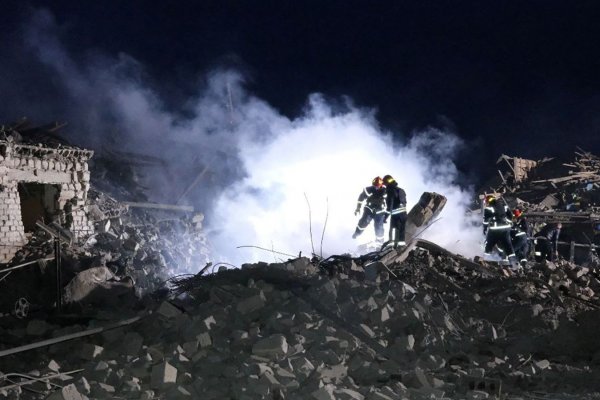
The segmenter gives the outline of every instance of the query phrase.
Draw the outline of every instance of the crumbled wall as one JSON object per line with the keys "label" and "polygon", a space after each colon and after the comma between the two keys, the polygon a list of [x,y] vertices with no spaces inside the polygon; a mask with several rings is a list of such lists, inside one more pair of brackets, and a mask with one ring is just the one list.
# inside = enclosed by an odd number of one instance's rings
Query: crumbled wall
{"label": "crumbled wall", "polygon": [[24,234],[24,230],[21,217],[21,209],[17,187],[17,181],[4,183],[0,189],[0,262],[6,262],[12,258],[20,246],[24,245],[26,241]]}
{"label": "crumbled wall", "polygon": [[94,152],[72,148],[63,148],[55,149],[39,146],[21,145],[9,140],[0,142],[0,184],[3,188],[0,192],[0,262],[8,262],[16,250],[26,242],[24,227],[22,221],[21,203],[18,188],[19,182],[28,183],[51,184],[59,187],[59,194],[56,200],[56,209],[65,211],[72,210],[69,215],[57,215],[56,221],[68,226],[75,239],[81,239],[93,233],[93,223],[88,220],[86,202],[90,176],[87,162]]}

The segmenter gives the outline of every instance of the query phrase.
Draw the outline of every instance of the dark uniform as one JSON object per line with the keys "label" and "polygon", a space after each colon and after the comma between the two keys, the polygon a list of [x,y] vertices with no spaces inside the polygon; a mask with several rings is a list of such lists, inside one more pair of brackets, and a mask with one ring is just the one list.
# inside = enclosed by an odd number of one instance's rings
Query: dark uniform
{"label": "dark uniform", "polygon": [[406,197],[406,193],[391,176],[388,175],[383,178],[387,188],[387,214],[390,219],[389,237],[389,241],[394,243],[394,247],[406,245],[405,238],[405,230],[407,218]]}
{"label": "dark uniform", "polygon": [[490,255],[495,245],[506,254],[509,259],[514,259],[515,255],[510,236],[510,232],[512,224],[511,218],[512,216],[508,206],[500,204],[494,200],[486,205],[484,210],[483,225],[484,234],[486,235],[485,248],[485,255]]}
{"label": "dark uniform", "polygon": [[374,223],[374,227],[377,241],[383,242],[384,236],[384,221],[386,214],[386,201],[387,193],[386,188],[383,184],[379,186],[373,185],[371,186],[365,187],[358,197],[358,204],[355,212],[356,214],[360,213],[361,205],[365,202],[362,215],[359,221],[352,237],[355,238],[362,234],[373,219]]}
{"label": "dark uniform", "polygon": [[526,264],[530,249],[530,244],[529,239],[531,235],[531,229],[525,217],[519,216],[513,223],[511,231],[511,237],[514,251],[517,257],[523,265],[525,262]]}
{"label": "dark uniform", "polygon": [[562,225],[563,224],[550,224],[543,227],[541,231],[536,234],[536,240],[537,244],[536,249],[536,256],[538,256],[542,259],[545,259],[550,261],[554,261],[557,254],[558,248],[558,242]]}

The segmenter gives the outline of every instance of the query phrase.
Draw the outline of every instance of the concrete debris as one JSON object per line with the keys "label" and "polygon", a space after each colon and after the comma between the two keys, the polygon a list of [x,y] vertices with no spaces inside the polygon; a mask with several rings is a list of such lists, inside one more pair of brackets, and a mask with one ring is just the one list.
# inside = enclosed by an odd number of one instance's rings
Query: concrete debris
{"label": "concrete debris", "polygon": [[[566,166],[572,173],[545,176],[552,160],[531,161],[503,156],[499,161],[511,171],[501,171],[501,185],[491,187],[511,205],[520,205],[535,223],[560,221],[568,225],[569,245],[562,245],[560,257],[551,262],[529,260],[520,271],[505,272],[495,263],[464,258],[418,237],[418,233],[432,222],[445,204],[444,196],[426,192],[410,213],[406,233],[411,245],[400,249],[388,248],[359,256],[335,255],[325,259],[301,257],[275,263],[244,264],[240,270],[222,270],[208,262],[209,246],[202,228],[203,214],[167,216],[168,211],[189,212],[186,207],[137,201],[126,205],[90,187],[73,187],[73,198],[86,193],[87,220],[77,219],[79,224],[93,223],[95,233],[62,245],[64,270],[61,291],[67,313],[53,314],[35,306],[56,301],[56,278],[47,259],[55,243],[48,230],[61,231],[45,222],[46,230],[31,232],[28,243],[16,254],[15,263],[36,260],[30,267],[12,271],[17,279],[36,281],[29,286],[34,314],[27,319],[0,317],[0,399],[243,399],[344,399],[353,400],[533,398],[592,398],[599,390],[600,343],[597,339],[600,279],[594,258],[581,262],[581,251],[595,252],[593,226],[596,220],[593,198],[600,159],[584,152]],[[15,177],[16,159],[28,159],[30,152],[47,152],[46,147],[32,149],[5,144],[20,156],[12,158],[10,177]],[[0,296],[13,308],[18,285],[8,285]],[[80,174],[81,182],[88,182],[87,167],[75,163],[68,168]],[[577,232],[587,232],[593,243],[579,241]],[[40,166],[42,174],[64,168],[55,166]],[[6,205],[15,203],[14,193],[8,193]],[[573,202],[572,192],[587,200]],[[183,271],[194,271],[194,275],[176,276]],[[64,156],[79,158],[77,150]]]}
{"label": "concrete debris", "polygon": [[[597,365],[590,362],[590,354],[600,354],[600,345],[596,340],[597,307],[572,295],[578,291],[576,280],[569,283],[574,290],[551,289],[554,281],[569,279],[570,265],[558,262],[554,271],[535,266],[520,276],[503,277],[497,270],[464,262],[460,256],[438,251],[427,242],[418,241],[403,262],[383,252],[348,259],[290,261],[282,264],[251,263],[242,269],[175,279],[172,295],[146,305],[156,310],[135,323],[115,330],[78,339],[76,350],[49,353],[43,348],[0,358],[1,369],[26,372],[43,360],[41,374],[81,368],[81,372],[69,376],[61,386],[72,385],[80,395],[89,398],[142,398],[353,399],[496,398],[502,395],[526,397],[527,393],[581,394],[600,390],[599,381],[591,378]],[[384,257],[391,261],[387,265],[398,277],[377,281],[367,279],[363,267]],[[3,328],[3,337],[13,342],[30,323]],[[18,399],[40,398],[33,393],[12,388],[5,392]],[[43,336],[60,331],[53,324],[37,329],[29,328]],[[217,286],[228,293],[228,300],[211,296]],[[34,383],[30,387],[49,393],[45,384]],[[54,390],[52,396],[68,396],[64,390]],[[306,275],[306,263],[314,265],[313,273]],[[99,323],[90,319],[88,328]]]}

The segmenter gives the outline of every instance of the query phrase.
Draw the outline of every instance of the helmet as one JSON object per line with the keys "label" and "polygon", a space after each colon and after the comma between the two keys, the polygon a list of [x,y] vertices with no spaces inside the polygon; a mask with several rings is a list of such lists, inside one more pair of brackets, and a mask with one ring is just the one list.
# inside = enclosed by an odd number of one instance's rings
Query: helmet
{"label": "helmet", "polygon": [[513,216],[516,218],[518,218],[522,216],[523,212],[521,209],[517,208],[513,210]]}
{"label": "helmet", "polygon": [[383,179],[381,177],[377,176],[372,181],[372,185],[375,186],[379,187],[383,185]]}
{"label": "helmet", "polygon": [[485,200],[486,204],[490,204],[494,203],[496,199],[494,195],[487,195],[485,198]]}
{"label": "helmet", "polygon": [[388,185],[395,182],[394,178],[390,175],[385,175],[383,178],[384,183],[387,185]]}

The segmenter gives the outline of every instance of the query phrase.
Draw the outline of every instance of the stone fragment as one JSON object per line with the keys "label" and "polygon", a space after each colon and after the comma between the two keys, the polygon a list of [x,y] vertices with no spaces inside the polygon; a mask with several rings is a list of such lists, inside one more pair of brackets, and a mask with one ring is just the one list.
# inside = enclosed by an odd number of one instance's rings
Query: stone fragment
{"label": "stone fragment", "polygon": [[152,400],[155,398],[155,394],[153,390],[146,390],[140,395],[140,399],[138,400]]}
{"label": "stone fragment", "polygon": [[167,301],[163,301],[157,311],[158,314],[168,319],[176,318],[177,317],[182,314],[182,311]]}
{"label": "stone fragment", "polygon": [[48,363],[47,368],[50,370],[55,372],[59,372],[60,368],[60,365],[54,360],[52,360]]}
{"label": "stone fragment", "polygon": [[359,326],[361,331],[371,338],[373,338],[376,336],[374,331],[371,328],[364,324],[360,324]]}
{"label": "stone fragment", "polygon": [[334,400],[336,399],[333,393],[334,389],[334,385],[326,385],[316,390],[311,393],[311,397],[317,400]]}
{"label": "stone fragment", "polygon": [[265,357],[276,360],[281,358],[287,354],[288,350],[288,344],[286,339],[284,335],[278,334],[274,334],[269,337],[259,341],[252,346],[252,353],[258,356]]}
{"label": "stone fragment", "polygon": [[361,394],[361,393],[354,390],[348,389],[336,389],[334,392],[335,398],[338,400],[364,400],[365,396]]}
{"label": "stone fragment", "polygon": [[212,344],[212,340],[210,334],[207,332],[205,332],[198,335],[197,336],[198,341],[201,348],[205,348],[211,346]]}
{"label": "stone fragment", "polygon": [[100,355],[104,351],[103,347],[88,343],[84,343],[86,344],[83,344],[79,353],[79,356],[84,360],[92,361],[93,360]]}
{"label": "stone fragment", "polygon": [[247,314],[258,310],[264,307],[266,303],[266,298],[263,292],[261,290],[260,293],[245,299],[240,300],[237,304],[236,308],[237,312],[243,314]]}
{"label": "stone fragment", "polygon": [[160,389],[167,385],[176,383],[178,370],[167,362],[166,361],[158,365],[156,365],[152,368],[151,383],[151,388],[156,389]]}
{"label": "stone fragment", "polygon": [[75,384],[70,384],[63,387],[52,393],[47,399],[50,400],[84,400],[85,398],[76,388]]}

